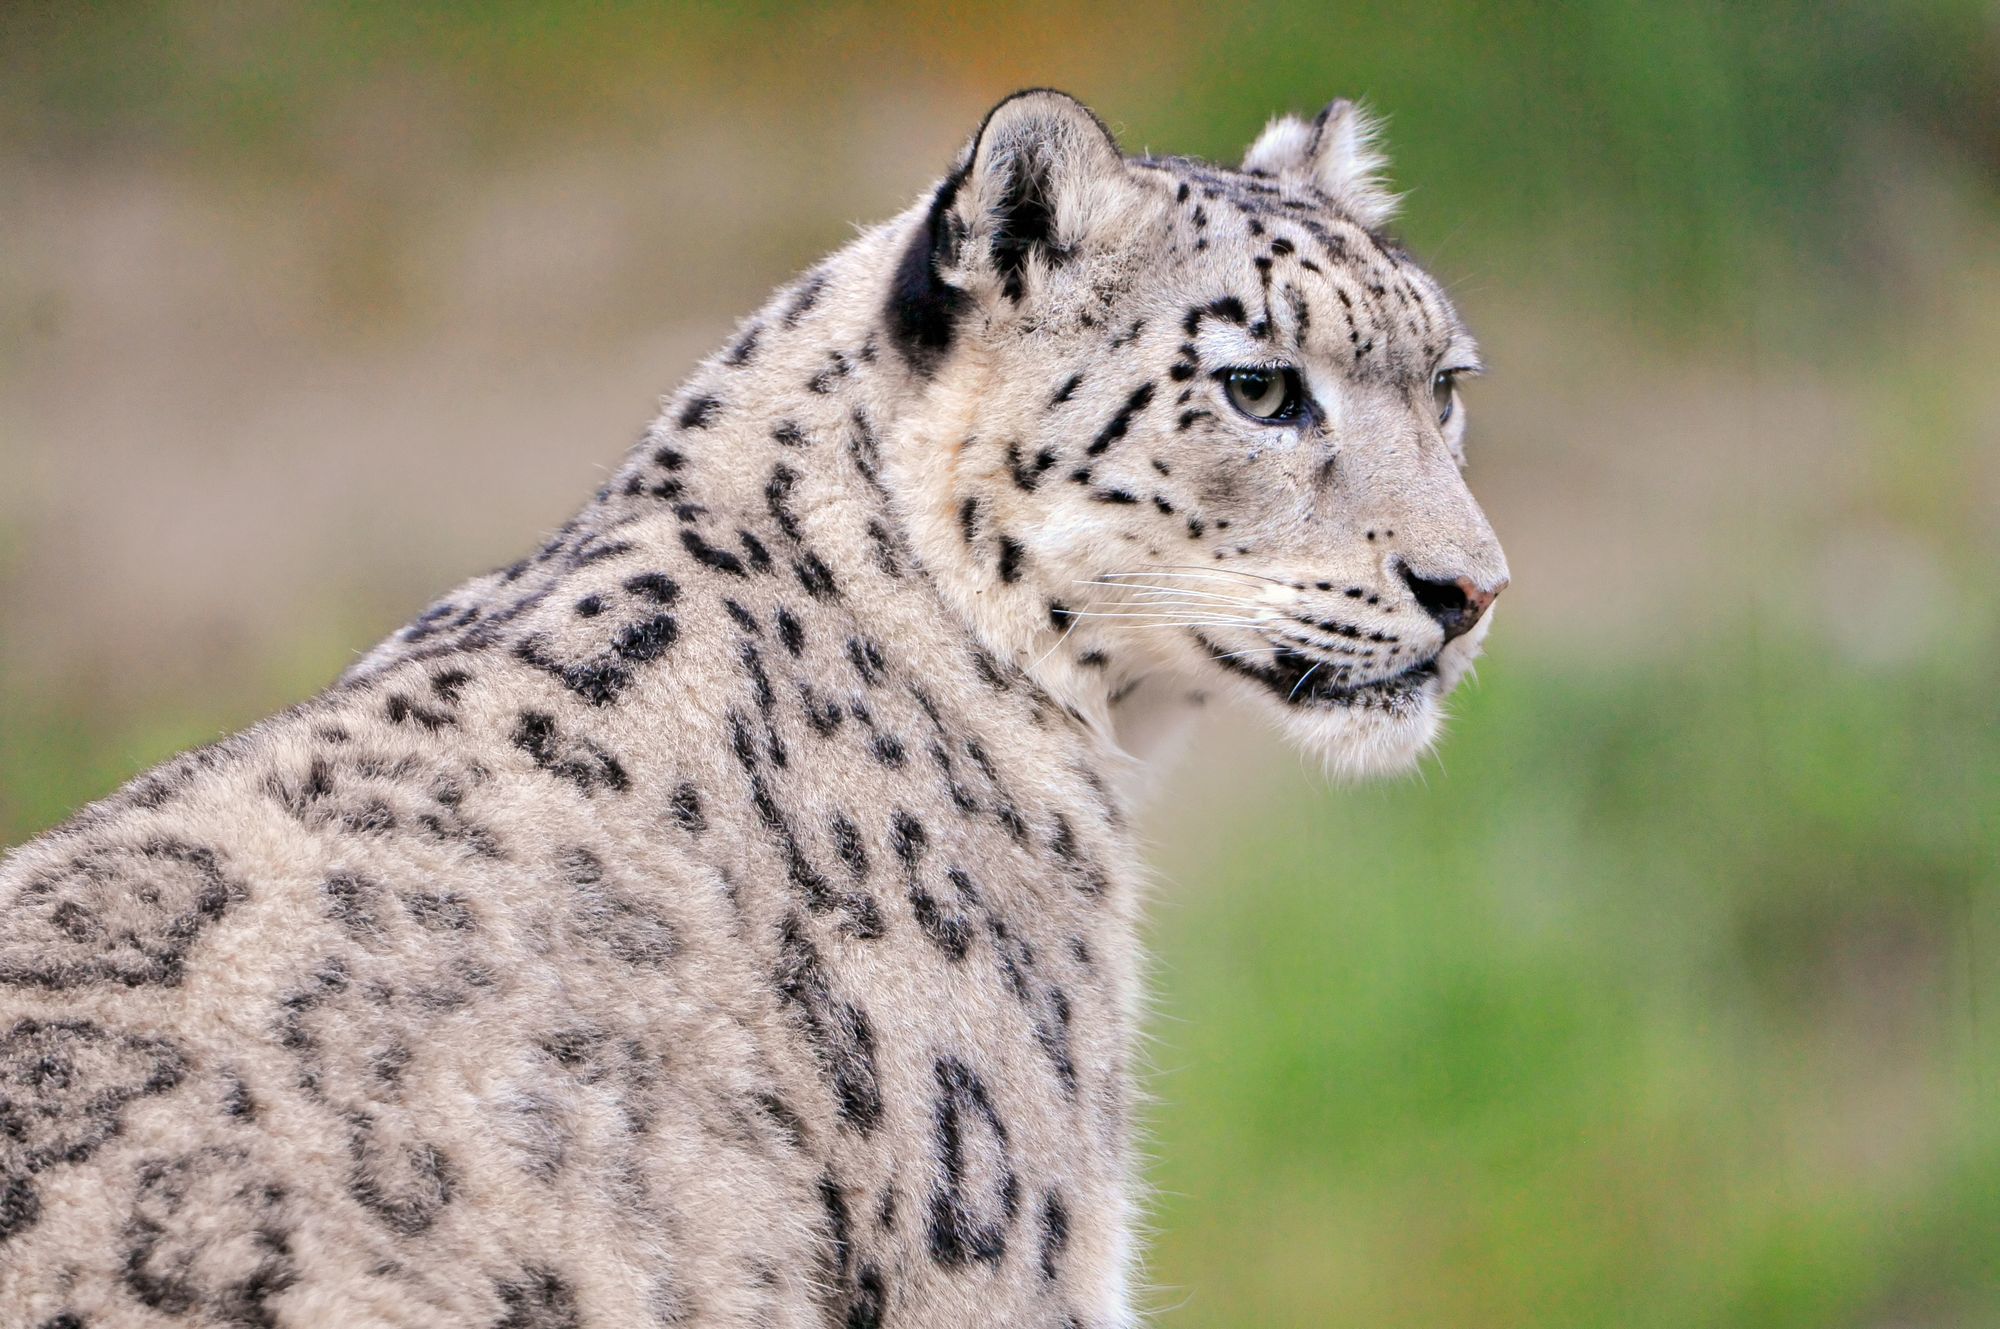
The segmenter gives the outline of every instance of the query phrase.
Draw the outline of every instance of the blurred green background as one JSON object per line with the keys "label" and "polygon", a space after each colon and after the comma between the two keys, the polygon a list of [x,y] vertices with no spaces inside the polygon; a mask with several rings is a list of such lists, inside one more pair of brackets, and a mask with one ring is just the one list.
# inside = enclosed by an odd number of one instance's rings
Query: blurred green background
{"label": "blurred green background", "polygon": [[591,489],[669,388],[771,286],[925,187],[993,99],[1022,84],[1062,85],[1103,111],[1129,147],[1234,157],[1271,113],[1362,95],[1385,113],[1410,243],[1452,284],[1495,368],[1472,392],[1473,481],[1508,546],[1516,578],[1441,753],[1402,784],[1330,791],[1276,743],[1219,724],[1154,809],[1153,1300],[1177,1326],[2000,1326],[2000,212],[2000,12],[1984,0],[1167,5],[324,3],[75,2],[0,6],[0,841],[16,843],[161,757],[312,691],[444,585],[523,551]]}

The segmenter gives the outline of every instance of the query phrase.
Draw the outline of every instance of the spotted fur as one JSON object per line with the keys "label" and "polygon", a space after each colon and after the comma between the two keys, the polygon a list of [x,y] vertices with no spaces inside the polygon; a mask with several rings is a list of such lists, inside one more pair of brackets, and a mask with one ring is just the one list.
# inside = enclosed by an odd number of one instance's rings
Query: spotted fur
{"label": "spotted fur", "polygon": [[[1279,120],[1238,171],[1181,159],[1128,159],[1082,106],[1045,91],[1002,102],[935,190],[780,293],[676,394],[603,490],[534,554],[446,596],[313,701],[149,773],[0,864],[0,1325],[840,1326],[1123,1326],[1135,1323],[1131,1118],[1138,878],[1127,824],[1136,762],[1207,691],[1236,691],[1343,768],[1403,764],[1432,738],[1437,703],[1471,659],[1505,563],[1458,474],[1461,421],[1437,419],[1436,372],[1473,367],[1471,346],[1438,288],[1379,228],[1389,211],[1362,116],[1340,102],[1314,121]],[[1293,366],[1311,410],[1284,426],[1247,420],[1227,400],[1231,366]]]}

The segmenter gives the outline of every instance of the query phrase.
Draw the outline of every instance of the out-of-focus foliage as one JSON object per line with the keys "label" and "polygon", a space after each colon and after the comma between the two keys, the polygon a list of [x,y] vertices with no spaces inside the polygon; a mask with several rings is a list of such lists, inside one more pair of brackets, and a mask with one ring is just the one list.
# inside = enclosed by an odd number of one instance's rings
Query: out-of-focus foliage
{"label": "out-of-focus foliage", "polygon": [[[734,4],[128,0],[0,5],[0,226],[17,200],[61,272],[38,272],[0,240],[0,751],[0,843],[16,843],[153,762],[309,692],[452,575],[532,543],[512,522],[563,476],[580,498],[620,440],[573,441],[574,383],[601,360],[642,363],[631,418],[699,352],[642,338],[669,322],[693,344],[843,234],[849,216],[886,216],[939,171],[985,104],[1017,85],[1063,85],[1105,111],[1131,148],[1235,157],[1267,115],[1360,95],[1387,113],[1408,238],[1462,294],[1498,374],[1473,390],[1473,478],[1514,558],[1487,664],[1422,780],[1331,792],[1273,748],[1256,776],[1195,766],[1155,820],[1157,985],[1154,1272],[1173,1325],[1907,1329],[2000,1324],[2000,595],[2000,393],[2000,13],[1984,0],[1161,5]],[[288,558],[266,599],[210,605],[136,639],[34,589],[81,559],[116,560],[93,594],[192,556],[157,494],[196,500],[213,475],[239,533],[206,566]],[[524,481],[481,451],[544,447],[503,427],[537,410],[559,458]],[[276,505],[315,483],[341,495],[311,549],[284,544],[301,510]],[[441,549],[389,542],[383,503],[411,489]],[[788,193],[750,185],[866,168],[867,189]],[[346,409],[392,390],[440,394],[430,418]],[[188,286],[125,254],[138,241],[193,265]],[[276,405],[259,413],[219,386],[248,373]],[[508,533],[474,549],[464,511],[490,511]],[[261,304],[245,274],[288,288]],[[334,485],[372,468],[398,483]]]}
{"label": "out-of-focus foliage", "polygon": [[227,5],[131,0],[113,5],[14,5],[0,12],[0,125],[41,151],[178,149],[289,173],[314,170],[319,127],[354,95],[421,84],[424,110],[453,103],[468,151],[495,151],[525,136],[656,124],[678,108],[755,97],[812,117],[819,101],[846,102],[864,76],[911,83],[990,82],[1010,71],[1081,80],[1078,93],[1105,94],[1175,150],[1230,157],[1274,102],[1310,105],[1337,90],[1392,109],[1400,177],[1423,182],[1409,203],[1416,238],[1536,254],[1558,272],[1608,263],[1630,296],[1752,316],[1742,295],[1769,295],[1768,275],[1858,281],[1857,296],[1877,293],[1884,192],[1920,159],[1989,188],[2000,173],[2000,21],[1982,0],[1765,0],[1750,4],[1505,0],[1380,5],[1288,0],[1246,7],[809,3],[572,5],[557,0]]}
{"label": "out-of-focus foliage", "polygon": [[1287,793],[1232,810],[1245,819],[1168,842],[1179,890],[1160,908],[1159,1266],[1187,1297],[1177,1324],[1796,1327],[1985,1324],[2000,1318],[1999,1036],[1988,1008],[2000,940],[2000,717],[1991,656],[1861,678],[1791,644],[1625,670],[1563,670],[1492,661],[1428,779],[1386,789]]}

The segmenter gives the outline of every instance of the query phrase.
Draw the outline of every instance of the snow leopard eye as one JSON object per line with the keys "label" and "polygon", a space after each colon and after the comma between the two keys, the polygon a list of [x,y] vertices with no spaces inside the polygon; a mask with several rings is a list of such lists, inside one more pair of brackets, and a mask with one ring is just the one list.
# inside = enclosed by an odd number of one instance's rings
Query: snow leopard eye
{"label": "snow leopard eye", "polygon": [[1434,374],[1430,385],[1438,422],[1441,426],[1449,421],[1455,409],[1455,385],[1458,371],[1442,370]]}
{"label": "snow leopard eye", "polygon": [[1288,368],[1235,368],[1225,372],[1226,392],[1232,405],[1245,415],[1260,422],[1271,423],[1292,420],[1300,414],[1303,398],[1296,372]]}

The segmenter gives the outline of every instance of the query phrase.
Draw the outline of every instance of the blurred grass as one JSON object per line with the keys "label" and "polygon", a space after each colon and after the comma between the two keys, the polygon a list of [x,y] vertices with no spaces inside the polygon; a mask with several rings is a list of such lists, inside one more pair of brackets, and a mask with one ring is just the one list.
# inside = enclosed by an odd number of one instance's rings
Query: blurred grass
{"label": "blurred grass", "polygon": [[0,727],[0,845],[11,847],[52,826],[140,772],[177,753],[220,737],[212,710],[188,707],[119,725],[107,725],[82,705],[66,705],[53,698],[24,697],[5,701],[6,724]]}
{"label": "blurred grass", "polygon": [[1499,654],[1464,700],[1438,763],[1422,783],[1319,793],[1289,785],[1218,839],[1168,844],[1154,856],[1199,891],[1164,891],[1155,941],[1161,967],[1154,1180],[1160,1189],[1155,1272],[1167,1289],[1193,1288],[1174,1323],[1194,1325],[1861,1326],[2000,1324],[2000,1033],[1991,1018],[2000,930],[2000,720],[1992,655],[1861,677],[1803,641],[1764,649],[1753,644],[1606,673]]}

